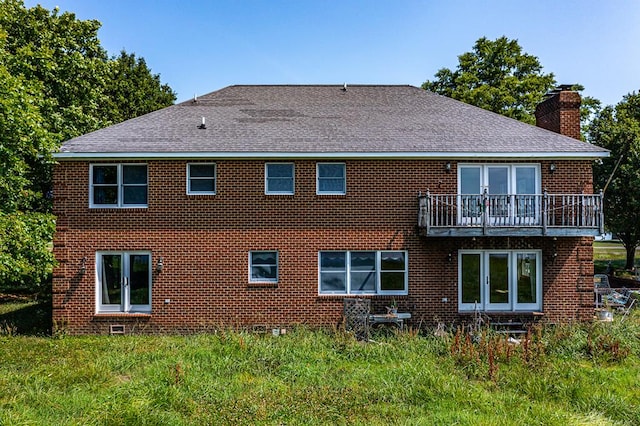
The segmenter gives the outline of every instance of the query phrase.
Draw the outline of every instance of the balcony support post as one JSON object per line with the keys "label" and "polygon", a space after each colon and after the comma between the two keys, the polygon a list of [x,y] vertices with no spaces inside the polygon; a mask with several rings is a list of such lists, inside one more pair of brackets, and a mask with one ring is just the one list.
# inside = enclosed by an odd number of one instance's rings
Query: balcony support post
{"label": "balcony support post", "polygon": [[598,213],[599,219],[598,217],[599,223],[599,231],[601,235],[604,235],[605,231],[604,226],[604,194],[602,188],[599,192],[599,215]]}
{"label": "balcony support post", "polygon": [[482,217],[483,235],[487,235],[487,229],[489,222],[490,199],[489,198],[487,189],[485,188],[483,192],[482,202],[483,206],[482,207],[483,211],[482,212]]}
{"label": "balcony support post", "polygon": [[549,195],[546,189],[546,187],[543,192],[542,208],[543,212],[542,219],[542,227],[543,235],[547,235],[548,216],[549,206]]}

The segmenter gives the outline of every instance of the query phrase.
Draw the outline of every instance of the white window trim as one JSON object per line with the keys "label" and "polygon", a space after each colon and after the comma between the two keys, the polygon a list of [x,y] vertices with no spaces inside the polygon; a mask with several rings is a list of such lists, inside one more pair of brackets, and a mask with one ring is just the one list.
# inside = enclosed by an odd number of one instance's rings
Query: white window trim
{"label": "white window trim", "polygon": [[[94,163],[90,164],[89,177],[89,208],[148,208],[149,175],[148,164],[144,163]],[[94,194],[93,171],[95,166],[100,167],[108,166],[117,168],[117,181],[115,185],[117,188],[117,204],[96,204],[93,202],[94,198]],[[125,185],[123,182],[123,166],[146,166],[146,184],[131,184]],[[123,188],[126,186],[145,186],[147,190],[147,204],[124,204],[124,192]]]}
{"label": "white window trim", "polygon": [[[152,280],[153,276],[153,260],[151,252],[147,251],[100,251],[95,253],[95,275],[96,313],[120,313],[124,314],[131,313],[150,313],[151,311],[153,296],[152,292],[153,284]],[[109,304],[102,304],[102,285],[100,268],[102,267],[102,255],[121,255],[123,259],[123,279],[129,279],[127,271],[131,272],[128,264],[130,255],[148,255],[149,259],[149,275],[148,279],[149,285],[149,296],[150,300],[148,305],[130,305],[130,297],[128,293],[123,290],[121,305]]]}
{"label": "white window trim", "polygon": [[[276,250],[253,250],[248,252],[248,279],[250,283],[267,283],[271,284],[278,283],[279,281],[280,266],[279,263],[279,252]],[[276,275],[275,279],[261,278],[253,278],[252,271],[253,264],[251,255],[255,253],[275,253],[276,257]]]}
{"label": "white window trim", "polygon": [[[217,164],[213,162],[209,162],[205,163],[187,163],[186,170],[187,180],[186,185],[187,195],[216,195],[217,191]],[[191,177],[191,165],[204,165],[213,166],[213,177]],[[191,179],[198,180],[213,180],[213,191],[195,191],[191,190]]]}
{"label": "white window trim", "polygon": [[[334,295],[408,295],[408,283],[409,265],[408,252],[404,250],[353,250],[349,251],[341,250],[323,250],[318,252],[318,295]],[[375,291],[351,291],[351,252],[374,252],[376,256],[375,272],[376,274],[376,287]],[[346,271],[346,287],[345,291],[322,291],[321,286],[321,277],[322,273],[321,266],[321,257],[322,253],[335,253],[345,253]],[[382,252],[403,253],[405,260],[405,267],[404,271],[384,271],[387,272],[404,272],[404,290],[381,290],[381,275],[383,271],[381,269],[381,257]]]}
{"label": "white window trim", "polygon": [[[266,162],[264,169],[264,186],[266,195],[295,195],[295,163],[289,162]],[[269,178],[268,173],[268,165],[291,165],[292,169],[292,175],[291,179],[292,181],[292,191],[268,191],[268,180],[277,178]]]}
{"label": "white window trim", "polygon": [[[346,181],[346,163],[342,162],[317,162],[316,165],[316,195],[346,195],[347,188]],[[320,165],[342,165],[344,170],[343,181],[343,191],[320,191],[320,180],[321,178],[319,174]]]}
{"label": "white window trim", "polygon": [[[461,312],[467,312],[477,310],[484,312],[498,311],[501,312],[525,312],[538,311],[542,310],[543,304],[542,295],[543,297],[543,274],[542,276],[543,265],[542,250],[528,249],[508,250],[491,249],[487,250],[458,250],[458,310]],[[489,308],[486,299],[488,296],[488,272],[486,267],[488,260],[490,254],[508,254],[509,270],[508,285],[510,298],[507,309],[501,307],[496,309]],[[517,254],[530,254],[536,256],[536,283],[538,283],[536,290],[536,304],[517,304],[517,278],[515,274],[517,273]],[[480,255],[480,282],[481,300],[477,303],[462,303],[462,256],[465,254],[476,254]]]}

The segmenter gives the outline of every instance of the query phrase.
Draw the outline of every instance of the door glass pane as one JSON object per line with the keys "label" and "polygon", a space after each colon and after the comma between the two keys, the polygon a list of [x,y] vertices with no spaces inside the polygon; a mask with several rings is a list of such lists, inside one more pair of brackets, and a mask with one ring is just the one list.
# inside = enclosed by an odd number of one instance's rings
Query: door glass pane
{"label": "door glass pane", "polygon": [[530,253],[517,253],[517,274],[518,278],[517,285],[517,303],[537,303],[537,255]]}
{"label": "door glass pane", "polygon": [[112,254],[114,255],[102,255],[101,268],[100,274],[101,280],[101,295],[102,293],[101,302],[103,304],[111,304],[120,305],[122,302],[122,257],[119,255]]}
{"label": "door glass pane", "polygon": [[376,256],[375,252],[351,252],[351,290],[358,292],[375,292],[376,286],[376,273],[375,268]]}
{"label": "door glass pane", "polygon": [[[536,191],[536,167],[519,167],[521,166],[515,168],[515,184],[517,197],[515,205],[516,211],[515,213],[517,218],[534,218],[536,215]],[[531,223],[530,219],[527,223]]]}
{"label": "door glass pane", "polygon": [[461,265],[462,288],[461,289],[462,295],[461,299],[463,303],[482,303],[480,290],[481,288],[481,275],[480,260],[481,258],[479,254],[462,254]]}
{"label": "door glass pane", "polygon": [[488,192],[491,196],[489,202],[489,215],[493,217],[508,217],[508,209],[509,197],[506,195],[509,194],[508,177],[508,167],[488,167]]}
{"label": "door glass pane", "polygon": [[488,170],[488,194],[508,194],[508,167],[489,167]]}
{"label": "door glass pane", "polygon": [[461,190],[461,194],[480,194],[481,181],[480,180],[480,167],[462,167],[460,170],[460,176],[461,180],[460,184]]}
{"label": "door glass pane", "polygon": [[505,254],[489,254],[489,302],[493,304],[498,303],[504,304],[509,302],[509,286],[508,254],[504,253]]}
{"label": "door glass pane", "polygon": [[461,213],[462,217],[476,217],[480,215],[482,204],[480,195],[469,195],[472,194],[481,194],[481,171],[480,167],[462,167],[460,170],[460,194],[463,195],[460,201],[461,205]]}
{"label": "door glass pane", "polygon": [[516,167],[515,171],[516,175],[516,194],[535,194],[536,192],[535,184],[536,168],[534,167]]}
{"label": "door glass pane", "polygon": [[129,261],[130,288],[130,304],[135,305],[146,305],[150,304],[150,255],[137,254],[135,255],[130,255]]}

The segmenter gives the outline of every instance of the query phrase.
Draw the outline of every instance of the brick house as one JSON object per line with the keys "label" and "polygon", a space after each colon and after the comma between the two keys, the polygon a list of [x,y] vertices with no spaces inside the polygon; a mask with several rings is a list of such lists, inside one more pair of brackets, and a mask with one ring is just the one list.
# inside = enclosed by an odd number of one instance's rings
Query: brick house
{"label": "brick house", "polygon": [[58,218],[53,250],[59,263],[53,276],[53,323],[73,334],[115,332],[191,332],[220,326],[335,325],[341,320],[344,297],[370,297],[374,311],[381,311],[394,299],[415,325],[469,321],[476,309],[497,318],[540,318],[552,322],[590,319],[593,315],[592,240],[602,232],[602,196],[593,193],[592,162],[609,154],[604,149],[579,141],[579,95],[560,89],[537,109],[539,128],[409,86],[327,86],[233,86],[67,141],[56,156],[54,175],[54,211]]}

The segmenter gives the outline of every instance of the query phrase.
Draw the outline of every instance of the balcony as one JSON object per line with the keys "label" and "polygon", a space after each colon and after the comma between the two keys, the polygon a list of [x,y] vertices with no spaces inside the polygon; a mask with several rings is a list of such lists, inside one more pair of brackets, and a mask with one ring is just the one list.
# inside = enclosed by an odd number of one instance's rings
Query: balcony
{"label": "balcony", "polygon": [[454,237],[477,236],[595,236],[604,233],[603,194],[551,194],[547,193],[530,195],[508,194],[434,194],[428,192],[419,196],[418,227],[423,235],[439,237],[448,236]]}

